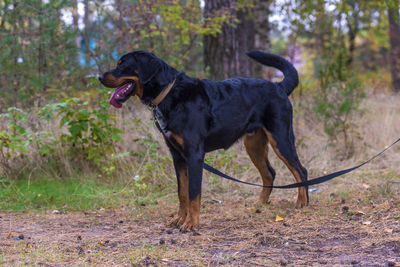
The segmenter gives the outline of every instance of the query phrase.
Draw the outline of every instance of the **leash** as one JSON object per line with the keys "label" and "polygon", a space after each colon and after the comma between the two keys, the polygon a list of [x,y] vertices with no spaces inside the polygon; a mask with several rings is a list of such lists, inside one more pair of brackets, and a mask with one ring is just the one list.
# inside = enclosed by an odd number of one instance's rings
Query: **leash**
{"label": "leash", "polygon": [[368,160],[354,167],[339,171],[326,175],[306,181],[287,185],[279,186],[266,186],[243,181],[240,180],[227,175],[223,173],[209,165],[205,163],[203,167],[204,169],[221,177],[233,181],[249,185],[267,188],[285,189],[294,188],[313,185],[319,184],[325,182],[342,175],[346,174],[355,170],[367,164],[373,160],[380,156],[393,146],[400,141],[400,138],[394,142],[390,145],[374,156]]}
{"label": "leash", "polygon": [[[280,186],[266,186],[258,184],[243,181],[225,174],[204,162],[203,164],[203,168],[208,171],[223,178],[236,182],[253,186],[268,188],[285,189],[296,188],[305,186],[306,187],[312,185],[320,184],[353,171],[367,164],[373,160],[380,156],[397,143],[400,142],[400,138],[394,142],[390,145],[374,156],[368,160],[360,164],[350,168],[339,171],[326,175],[309,180],[292,184]],[[152,110],[154,117],[156,126],[161,133],[166,137],[167,127],[165,119],[162,113],[158,108],[158,106],[153,106]],[[172,84],[174,84],[175,78]],[[164,138],[168,141],[168,138]],[[171,143],[172,147],[174,145]]]}

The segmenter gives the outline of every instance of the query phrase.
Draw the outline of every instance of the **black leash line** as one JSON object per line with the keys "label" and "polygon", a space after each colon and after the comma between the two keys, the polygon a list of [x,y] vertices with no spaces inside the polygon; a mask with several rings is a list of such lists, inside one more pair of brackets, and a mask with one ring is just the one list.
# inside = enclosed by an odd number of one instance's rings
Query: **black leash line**
{"label": "black leash line", "polygon": [[[208,171],[223,178],[240,183],[249,185],[254,186],[267,188],[286,189],[295,188],[319,184],[325,182],[342,175],[346,174],[367,164],[376,158],[380,156],[393,146],[400,141],[400,138],[394,142],[390,145],[374,156],[365,162],[351,168],[339,171],[323,176],[309,180],[297,183],[287,185],[279,186],[266,186],[258,184],[242,181],[238,179],[227,175],[218,170],[204,162],[203,164],[203,168]],[[162,114],[156,106],[152,108],[155,120],[155,123],[159,131],[166,137],[166,125],[165,120]],[[164,139],[168,141],[168,137]],[[171,143],[172,147],[175,145]],[[179,148],[176,149],[179,151]]]}
{"label": "black leash line", "polygon": [[400,141],[400,138],[377,154],[365,162],[354,167],[339,171],[323,176],[306,181],[287,185],[279,186],[265,186],[248,182],[242,181],[238,179],[234,178],[223,173],[209,165],[205,163],[203,167],[204,169],[221,177],[226,179],[245,184],[255,186],[269,188],[285,189],[294,188],[319,184],[328,181],[332,179],[350,172],[363,166],[367,164],[376,158],[380,156],[393,146]]}

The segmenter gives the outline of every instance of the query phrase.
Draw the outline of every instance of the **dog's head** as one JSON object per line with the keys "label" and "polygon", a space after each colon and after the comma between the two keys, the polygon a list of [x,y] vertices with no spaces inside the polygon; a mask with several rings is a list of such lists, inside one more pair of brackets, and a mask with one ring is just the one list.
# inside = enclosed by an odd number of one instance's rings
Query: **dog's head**
{"label": "dog's head", "polygon": [[144,51],[135,51],[122,56],[118,62],[116,68],[106,72],[98,77],[100,81],[105,87],[116,88],[110,99],[110,104],[117,108],[121,108],[123,103],[131,96],[135,94],[142,98],[146,94],[150,94],[153,92],[144,92],[144,88],[148,89],[149,86],[145,86],[154,79],[158,79],[156,84],[161,85],[165,83],[163,80],[165,75],[159,75],[164,66],[170,67],[167,64],[150,52]]}

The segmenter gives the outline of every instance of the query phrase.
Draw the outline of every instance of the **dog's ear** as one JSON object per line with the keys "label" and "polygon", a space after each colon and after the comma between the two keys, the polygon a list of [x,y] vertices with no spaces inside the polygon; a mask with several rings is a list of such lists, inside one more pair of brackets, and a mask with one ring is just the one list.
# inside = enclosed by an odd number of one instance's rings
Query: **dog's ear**
{"label": "dog's ear", "polygon": [[138,64],[138,73],[139,79],[142,84],[146,84],[147,83],[160,71],[162,64],[161,60],[151,53],[142,51],[144,52],[139,52],[135,54],[135,57]]}

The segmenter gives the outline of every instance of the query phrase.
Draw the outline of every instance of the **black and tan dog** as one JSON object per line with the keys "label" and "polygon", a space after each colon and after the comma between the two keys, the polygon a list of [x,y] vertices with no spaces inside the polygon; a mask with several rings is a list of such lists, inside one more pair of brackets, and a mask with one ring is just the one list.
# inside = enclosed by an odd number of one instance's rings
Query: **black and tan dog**
{"label": "black and tan dog", "polygon": [[[144,51],[136,51],[122,56],[115,69],[106,72],[98,78],[105,87],[117,88],[111,96],[110,103],[118,108],[131,96],[136,94],[144,104],[154,107],[154,112],[172,155],[178,183],[179,209],[177,218],[172,222],[184,231],[198,227],[199,217],[204,153],[222,148],[227,149],[242,136],[248,154],[260,173],[264,185],[272,185],[275,177],[275,172],[268,159],[268,143],[293,174],[297,182],[307,181],[307,170],[301,165],[296,151],[292,123],[292,108],[288,96],[298,84],[298,75],[296,69],[286,60],[278,56],[257,51],[247,52],[248,56],[264,65],[276,67],[284,73],[284,79],[278,83],[252,78],[235,78],[217,82],[204,79],[191,78],[170,66],[150,52]],[[308,189],[302,186],[298,191],[297,208],[308,204]],[[271,188],[263,188],[259,197],[259,203],[265,203],[269,200]]]}

